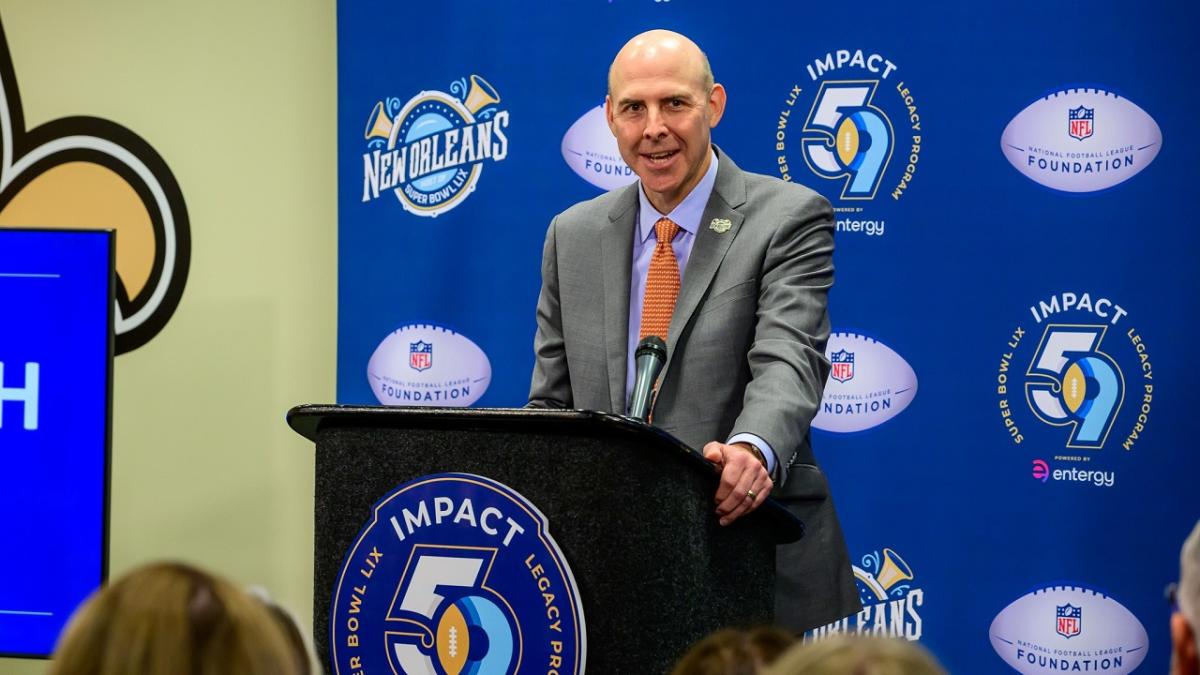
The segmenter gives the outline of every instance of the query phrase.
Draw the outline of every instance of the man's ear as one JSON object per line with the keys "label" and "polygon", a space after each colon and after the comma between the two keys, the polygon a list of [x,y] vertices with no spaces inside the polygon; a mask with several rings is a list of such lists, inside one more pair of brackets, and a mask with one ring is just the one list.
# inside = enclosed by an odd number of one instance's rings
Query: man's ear
{"label": "man's ear", "polygon": [[606,120],[611,132],[616,136],[614,121],[614,116],[613,103],[611,95],[606,95],[605,102],[605,114]]}
{"label": "man's ear", "polygon": [[723,86],[719,83],[715,83],[709,97],[708,105],[709,109],[709,122],[710,128],[715,128],[722,118],[726,103],[726,92]]}
{"label": "man's ear", "polygon": [[1188,623],[1185,617],[1179,612],[1174,612],[1170,620],[1170,630],[1172,641],[1173,660],[1179,669],[1177,675],[1192,675],[1200,673],[1200,655],[1198,655],[1195,637],[1193,629]]}

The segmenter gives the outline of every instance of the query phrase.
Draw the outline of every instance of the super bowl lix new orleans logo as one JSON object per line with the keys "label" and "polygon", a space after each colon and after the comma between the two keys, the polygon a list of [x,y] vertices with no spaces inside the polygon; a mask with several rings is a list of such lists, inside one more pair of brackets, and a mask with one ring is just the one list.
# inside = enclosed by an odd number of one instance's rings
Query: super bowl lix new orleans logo
{"label": "super bowl lix new orleans logo", "polygon": [[586,658],[586,630],[578,590],[568,564],[549,533],[547,520],[530,502],[509,487],[483,477],[466,474],[441,474],[418,478],[395,489],[374,507],[372,517],[345,558],[331,605],[331,648],[333,672],[339,675],[386,673],[418,675],[508,675],[521,672],[584,673]]}
{"label": "super bowl lix new orleans logo", "polygon": [[1034,477],[1046,483],[1049,479],[1111,487],[1117,479],[1111,456],[1102,463],[1100,451],[1113,445],[1132,452],[1148,425],[1154,396],[1154,371],[1148,344],[1131,319],[1128,310],[1115,300],[1087,291],[1063,291],[1038,300],[1029,306],[1029,316],[1014,328],[999,359],[995,382],[1000,423],[1013,444],[1053,453],[1056,467],[1039,458],[1034,464]]}
{"label": "super bowl lix new orleans logo", "polygon": [[853,569],[863,609],[856,614],[811,631],[806,637],[812,640],[843,633],[868,634],[916,641],[922,637],[923,630],[920,609],[924,600],[923,590],[914,584],[915,576],[911,567],[897,552],[889,548],[867,554]]}
{"label": "super bowl lix new orleans logo", "polygon": [[[775,124],[774,139],[779,174],[784,180],[804,182],[829,197],[837,213],[836,230],[875,236],[884,235],[887,220],[876,199],[900,200],[906,194],[917,172],[922,144],[921,118],[912,88],[905,82],[896,63],[878,54],[844,49],[830,52],[806,65],[808,81],[791,86]],[[800,173],[806,166],[817,181],[805,181]]]}
{"label": "super bowl lix new orleans logo", "polygon": [[453,209],[474,191],[485,163],[504,161],[508,152],[508,139],[504,131],[509,122],[509,112],[499,108],[500,96],[494,87],[477,74],[451,83],[451,94],[438,91],[422,91],[405,102],[393,97],[376,103],[368,118],[364,135],[368,151],[363,154],[363,202],[371,202],[390,190],[408,212],[433,217]]}

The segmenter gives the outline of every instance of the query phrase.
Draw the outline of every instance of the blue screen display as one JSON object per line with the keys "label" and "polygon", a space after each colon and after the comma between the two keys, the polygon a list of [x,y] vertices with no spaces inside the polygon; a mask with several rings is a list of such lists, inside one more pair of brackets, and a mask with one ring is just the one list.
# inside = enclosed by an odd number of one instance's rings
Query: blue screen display
{"label": "blue screen display", "polygon": [[99,586],[106,571],[106,537],[113,308],[113,233],[104,231],[14,230],[0,228],[0,655],[49,656],[63,627],[76,607]]}

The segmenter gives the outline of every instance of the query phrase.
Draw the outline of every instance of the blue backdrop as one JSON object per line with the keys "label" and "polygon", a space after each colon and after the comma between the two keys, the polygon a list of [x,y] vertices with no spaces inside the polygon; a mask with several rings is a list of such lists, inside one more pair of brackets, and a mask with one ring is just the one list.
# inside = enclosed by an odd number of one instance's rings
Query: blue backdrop
{"label": "blue backdrop", "polygon": [[1178,547],[1200,512],[1189,488],[1200,464],[1189,447],[1199,430],[1189,367],[1198,285],[1193,258],[1198,238],[1184,201],[1196,152],[1194,31],[1200,10],[1195,4],[1137,8],[1117,2],[912,6],[868,1],[849,8],[777,3],[633,0],[429,5],[418,14],[402,2],[338,2],[339,304],[338,399],[342,403],[522,405],[528,392],[542,241],[553,215],[629,179],[600,115],[608,63],[624,41],[642,30],[665,26],[691,36],[707,53],[730,101],[714,139],[742,168],[803,183],[825,194],[838,210],[830,354],[837,365],[812,442],[834,490],[867,610],[834,630],[873,630],[921,640],[954,672],[1049,672],[1061,661],[1107,672],[1163,672],[1170,654],[1163,586],[1176,578]]}

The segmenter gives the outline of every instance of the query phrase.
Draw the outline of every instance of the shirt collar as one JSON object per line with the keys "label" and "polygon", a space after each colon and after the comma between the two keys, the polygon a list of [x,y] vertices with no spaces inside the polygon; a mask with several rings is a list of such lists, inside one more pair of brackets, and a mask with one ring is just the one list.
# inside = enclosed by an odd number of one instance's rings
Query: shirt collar
{"label": "shirt collar", "polygon": [[[699,182],[678,206],[666,215],[683,230],[693,235],[697,232],[705,208],[714,188],[718,165],[717,154],[710,149],[712,155],[710,165]],[[645,243],[650,237],[656,223],[663,215],[649,202],[639,181],[638,197],[639,201],[639,241]]]}

